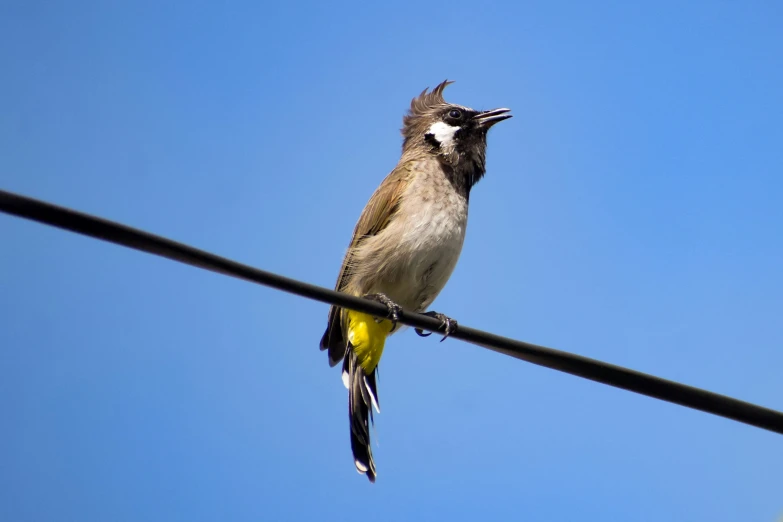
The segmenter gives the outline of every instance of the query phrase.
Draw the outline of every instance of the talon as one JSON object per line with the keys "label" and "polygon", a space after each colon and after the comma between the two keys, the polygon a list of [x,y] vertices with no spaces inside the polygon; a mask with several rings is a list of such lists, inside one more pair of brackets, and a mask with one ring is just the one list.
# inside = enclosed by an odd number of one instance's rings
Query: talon
{"label": "talon", "polygon": [[426,332],[423,330],[419,328],[414,328],[415,333],[420,336],[423,337],[431,336],[432,332]]}
{"label": "talon", "polygon": [[445,341],[449,336],[457,330],[458,325],[456,320],[443,316],[445,317],[445,334],[440,341],[441,342]]}
{"label": "talon", "polygon": [[[392,331],[396,328],[399,318],[399,314],[402,310],[402,308],[383,293],[377,293],[375,294],[369,294],[364,296],[365,298],[374,300],[386,306],[388,311],[388,319],[390,319],[392,323]],[[376,322],[380,323],[383,319],[376,318]]]}
{"label": "talon", "polygon": [[[446,333],[440,341],[442,342],[457,330],[458,325],[457,321],[437,312],[431,311],[423,314],[441,321],[440,328]],[[423,337],[429,336],[433,332],[424,332],[421,328],[416,328],[415,330],[417,334]]]}

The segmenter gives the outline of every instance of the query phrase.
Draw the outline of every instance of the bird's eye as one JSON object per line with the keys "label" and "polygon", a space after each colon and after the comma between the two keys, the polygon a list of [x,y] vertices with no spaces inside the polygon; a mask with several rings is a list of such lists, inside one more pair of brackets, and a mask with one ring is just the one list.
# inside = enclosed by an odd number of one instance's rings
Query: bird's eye
{"label": "bird's eye", "polygon": [[461,111],[456,109],[452,109],[449,113],[449,116],[454,119],[459,119],[462,117],[462,113]]}

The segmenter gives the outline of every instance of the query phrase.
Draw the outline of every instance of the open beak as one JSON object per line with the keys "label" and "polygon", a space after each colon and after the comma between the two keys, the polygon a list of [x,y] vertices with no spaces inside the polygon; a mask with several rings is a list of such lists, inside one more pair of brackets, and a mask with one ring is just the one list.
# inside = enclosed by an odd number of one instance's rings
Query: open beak
{"label": "open beak", "polygon": [[508,108],[500,108],[478,113],[473,119],[478,122],[481,127],[488,129],[495,124],[512,117]]}

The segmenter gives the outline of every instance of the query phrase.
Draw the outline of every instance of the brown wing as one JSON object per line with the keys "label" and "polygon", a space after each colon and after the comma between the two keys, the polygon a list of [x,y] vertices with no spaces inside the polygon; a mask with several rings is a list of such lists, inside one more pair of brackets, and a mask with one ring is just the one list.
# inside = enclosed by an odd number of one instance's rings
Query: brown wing
{"label": "brown wing", "polygon": [[[363,240],[379,233],[390,223],[398,209],[400,201],[410,175],[410,165],[402,164],[396,167],[384,180],[371,197],[363,211],[355,227],[351,242],[342,264],[335,289],[340,291],[345,288],[352,275],[350,267],[353,253]],[[332,305],[329,311],[327,328],[321,340],[320,350],[329,350],[329,366],[334,366],[345,356],[346,342],[341,328],[339,308]]]}

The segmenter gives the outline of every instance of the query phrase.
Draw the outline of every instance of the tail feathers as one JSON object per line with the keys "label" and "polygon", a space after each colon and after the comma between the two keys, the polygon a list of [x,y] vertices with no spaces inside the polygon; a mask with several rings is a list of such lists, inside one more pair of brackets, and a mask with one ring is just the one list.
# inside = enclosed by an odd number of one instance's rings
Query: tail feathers
{"label": "tail feathers", "polygon": [[370,482],[375,482],[376,470],[372,454],[369,427],[373,420],[372,407],[379,411],[377,395],[376,374],[377,368],[368,374],[364,370],[359,363],[350,343],[349,342],[343,365],[343,381],[349,391],[349,411],[351,446],[355,465],[359,473],[366,474]]}
{"label": "tail feathers", "polygon": [[346,349],[346,343],[344,338],[340,321],[340,310],[335,307],[331,307],[329,313],[327,327],[320,342],[320,351],[328,350],[328,359],[330,367],[334,367],[343,359]]}

